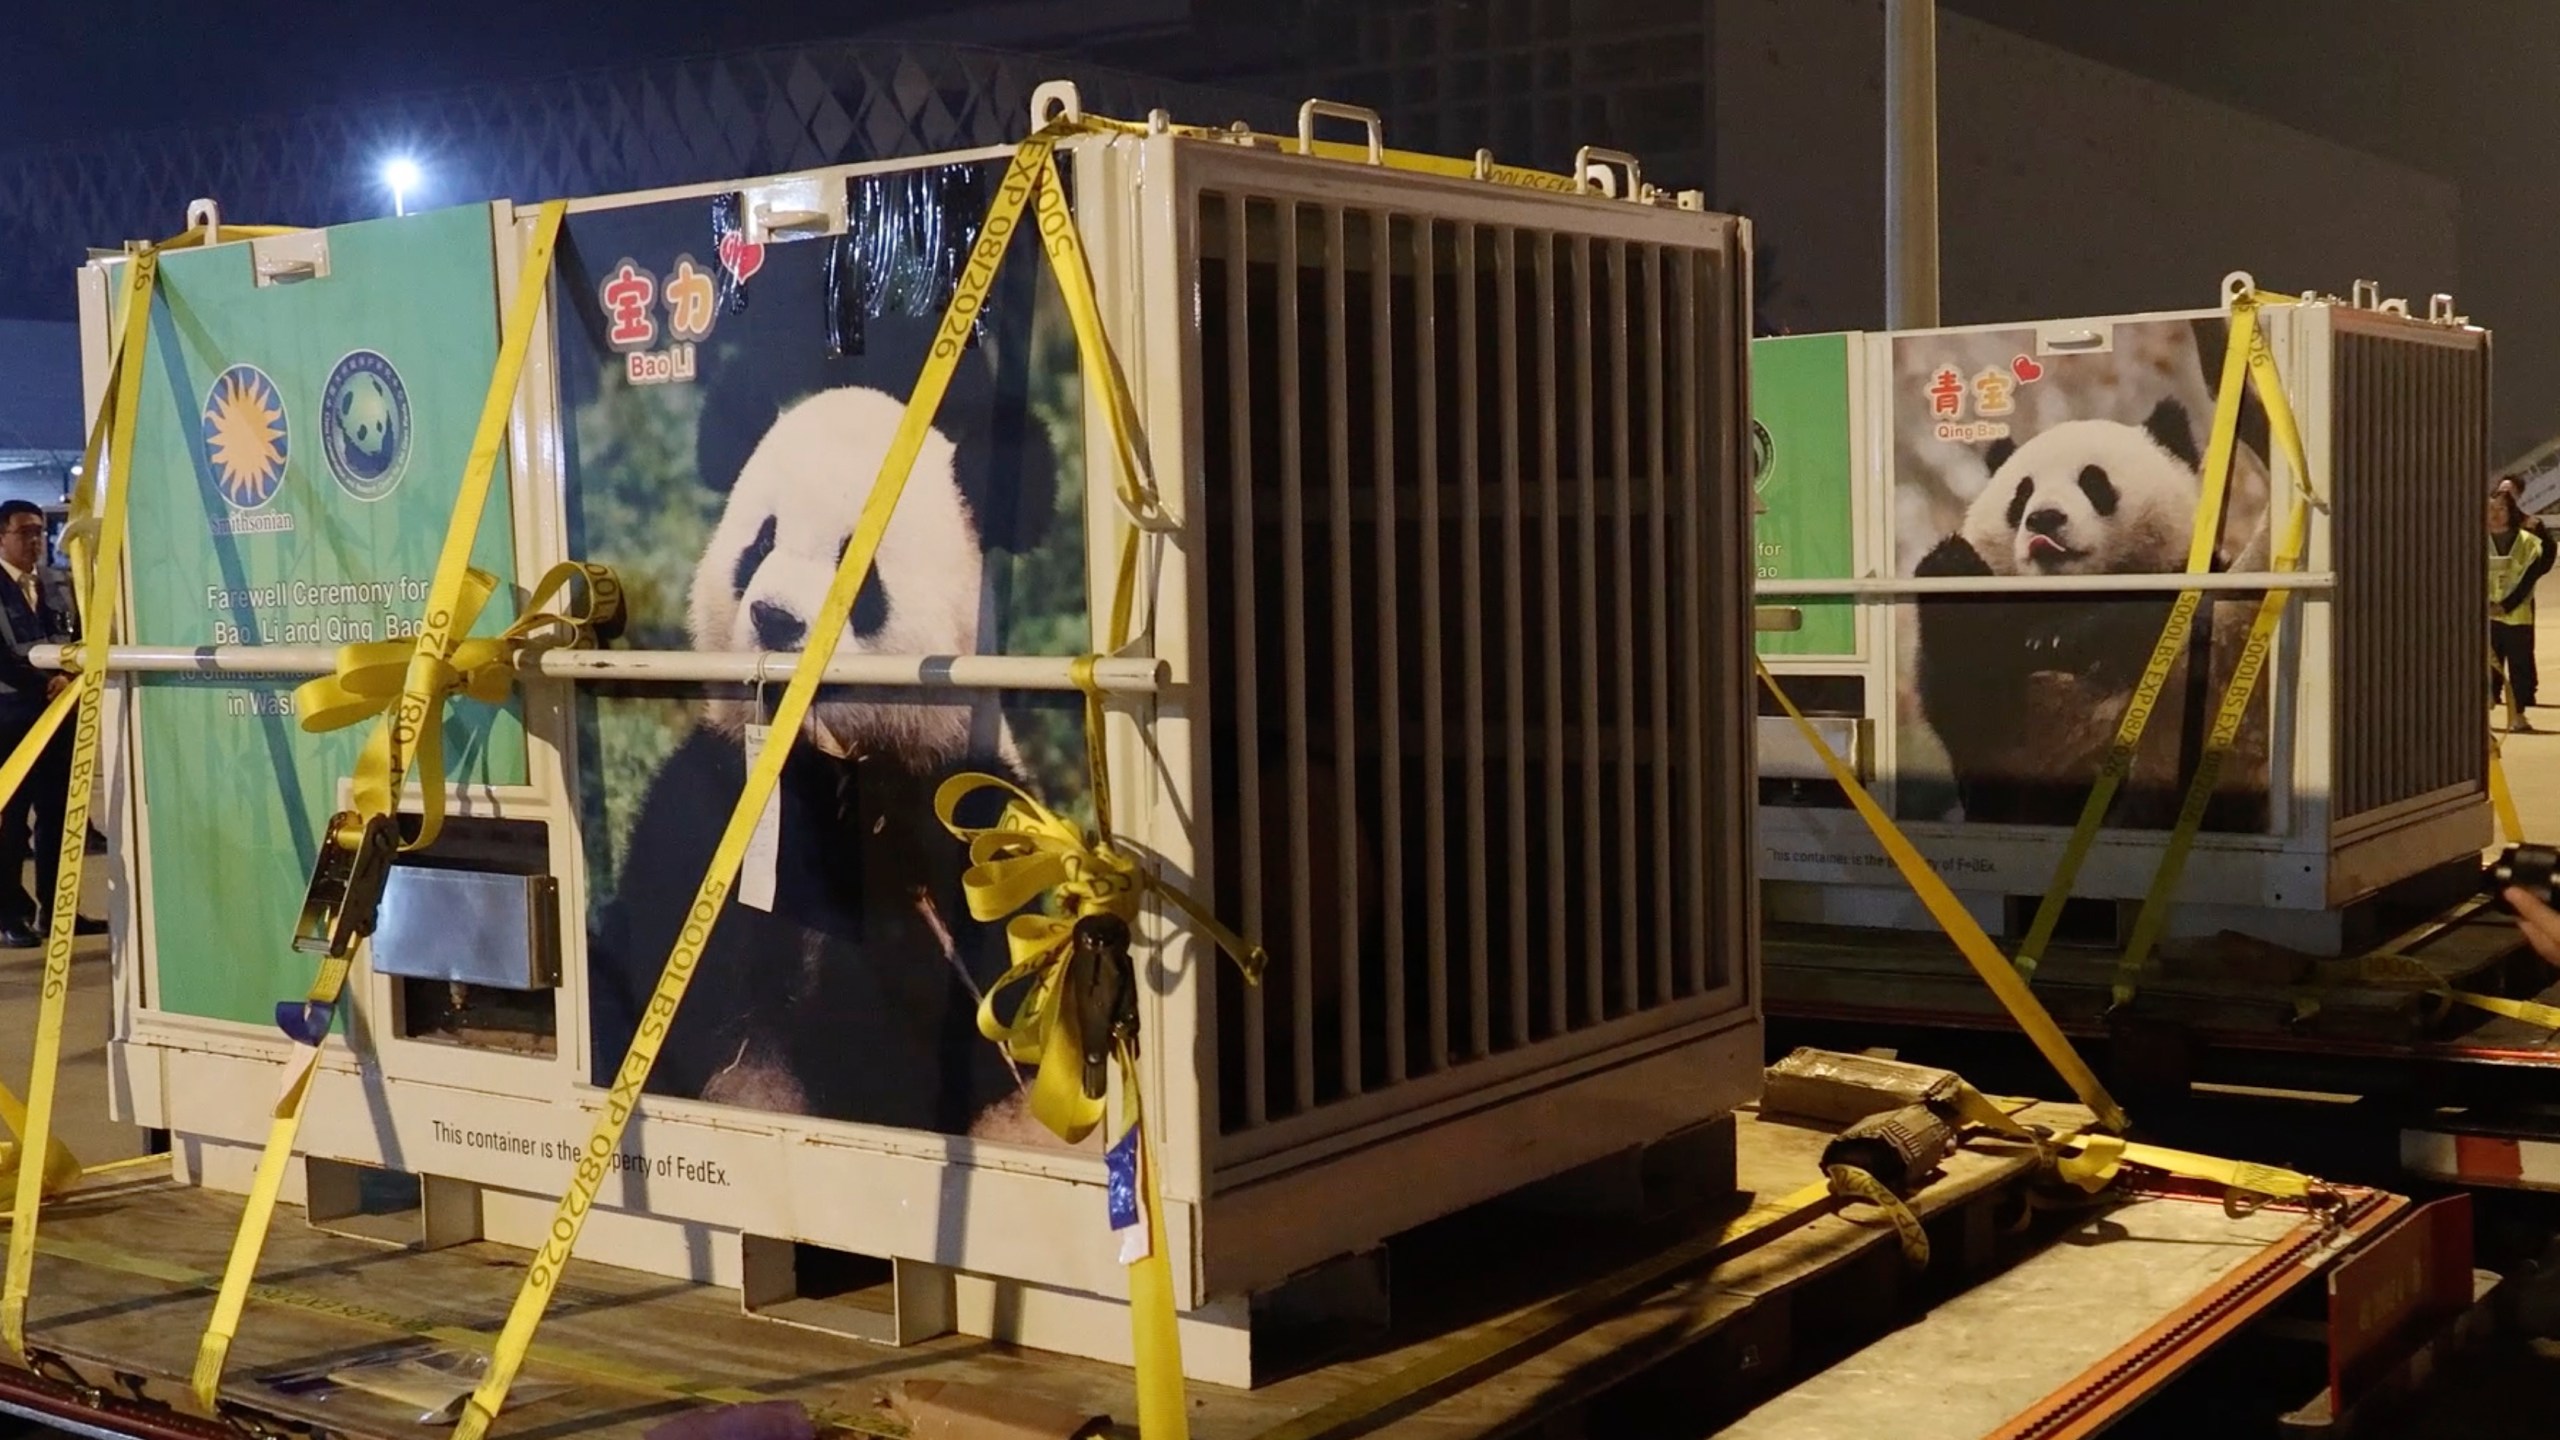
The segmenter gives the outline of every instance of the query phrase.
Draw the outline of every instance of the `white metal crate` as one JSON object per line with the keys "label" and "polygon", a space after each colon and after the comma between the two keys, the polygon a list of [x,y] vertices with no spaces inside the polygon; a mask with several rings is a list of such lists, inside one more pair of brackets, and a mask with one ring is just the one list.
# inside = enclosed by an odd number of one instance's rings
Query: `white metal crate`
{"label": "white metal crate", "polygon": [[[1115,344],[1133,382],[1174,529],[1147,547],[1143,639],[1163,678],[1112,703],[1108,742],[1125,836],[1274,955],[1259,991],[1161,913],[1144,928],[1143,1054],[1190,1370],[1232,1384],[1251,1379],[1252,1296],[1437,1216],[1719,1119],[1757,1093],[1756,885],[1740,833],[1748,789],[1747,226],[1679,203],[1545,193],[1171,133],[1090,135],[1059,147]],[[820,1324],[795,1294],[795,1245],[881,1261],[900,1339],[949,1327],[1125,1361],[1100,1159],[987,1109],[960,1125],[887,1123],[732,1077],[645,1100],[580,1254],[743,1286],[750,1305]],[[526,685],[529,783],[453,796],[489,845],[528,844],[560,882],[563,947],[554,1045],[502,1048],[416,1032],[420,991],[359,966],[354,1050],[331,1048],[302,1132],[310,1196],[336,1195],[348,1165],[427,1175],[428,1234],[528,1242],[569,1172],[540,1145],[585,1134],[620,1047],[598,1033],[597,862],[637,820],[593,798],[619,754],[595,707],[669,693],[708,717],[754,700],[752,685],[648,686]],[[686,275],[675,255],[606,253],[614,216],[690,215],[697,268],[734,228],[777,278],[833,246],[822,294],[899,294],[867,315],[882,375],[902,324],[940,309],[913,256],[967,250],[950,232],[905,233],[901,261],[836,245],[828,216],[941,187],[946,219],[977,224],[953,199],[1008,158],[995,150],[576,203],[510,447],[520,573],[570,555],[625,567],[645,623],[686,607],[676,576],[596,547],[600,514],[572,482],[628,436],[609,416],[709,379],[723,331],[801,291],[739,276],[690,348],[638,340],[597,378],[560,372],[579,352],[559,288]],[[136,1117],[189,1136],[188,1169],[207,1184],[246,1188],[282,1037],[153,1007],[156,967],[210,962],[151,926],[148,877],[119,946],[130,976],[115,1062]],[[1126,519],[1109,497],[1111,449],[1094,394],[1068,390],[1058,479],[1084,478],[1072,538],[985,582],[979,622],[1060,660],[1093,644]],[[1032,566],[1080,561],[1082,600],[1069,637],[1026,640],[1001,615]],[[958,708],[982,736],[998,703],[984,692],[865,691],[876,704]],[[685,1013],[718,1016],[722,992],[708,962]],[[705,550],[717,525],[647,513]],[[1023,344],[1072,371],[1045,319]],[[961,846],[940,836],[916,863],[958,866]],[[630,941],[653,978],[668,936]],[[140,803],[115,817],[125,838],[148,831]],[[891,608],[913,570],[884,561]],[[994,328],[991,371],[1020,357]],[[1037,270],[1026,243],[1006,273]]]}
{"label": "white metal crate", "polygon": [[[2316,496],[2302,572],[2234,760],[2178,891],[2172,934],[2235,929],[2322,951],[2346,942],[2342,916],[2356,902],[2471,857],[2492,838],[2485,783],[2483,552],[2476,515],[2488,472],[2488,333],[2444,316],[2421,320],[2366,304],[2322,300],[2261,311],[2303,438]],[[1950,785],[1950,757],[1920,699],[1921,607],[1946,598],[1913,594],[1908,579],[1990,477],[1973,385],[1983,366],[2080,379],[2073,390],[2029,401],[2024,384],[2008,386],[2005,425],[2020,444],[2062,421],[2098,419],[2140,427],[2163,398],[2180,402],[2197,452],[2205,446],[2226,331],[2221,311],[2193,311],[1848,337],[1855,578],[1861,581],[1853,643],[1836,656],[1774,655],[1769,662],[1836,744],[1864,755],[1864,778],[1988,928],[2015,936],[2049,881],[2123,702],[2120,688],[2076,718],[2047,792],[1992,823],[1971,816]],[[1790,919],[1915,927],[1928,923],[1783,718],[1763,713],[1760,832],[1771,913]],[[2237,644],[2261,591],[2214,590],[2197,620],[2225,656],[2206,686],[2188,687],[2184,660],[2148,729],[2133,779],[2100,832],[2073,894],[2116,905],[2119,927],[2147,889]],[[2254,400],[2244,418],[2218,569],[2266,569],[2272,447]],[[1967,388],[1951,444],[1912,423],[1940,369],[1953,369]],[[1766,583],[1768,604],[1794,604],[1819,583]],[[2135,674],[2159,626],[2128,625]],[[2089,602],[2051,592],[2030,604],[2064,614]],[[2175,572],[2184,562],[2180,555],[2133,568]],[[2295,483],[2279,459],[2273,485]]]}

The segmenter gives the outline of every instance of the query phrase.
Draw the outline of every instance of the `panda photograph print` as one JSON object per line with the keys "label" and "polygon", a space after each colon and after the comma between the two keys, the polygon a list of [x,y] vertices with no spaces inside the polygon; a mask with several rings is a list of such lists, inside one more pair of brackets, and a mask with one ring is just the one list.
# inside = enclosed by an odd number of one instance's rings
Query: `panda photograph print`
{"label": "panda photograph print", "polygon": [[[749,243],[735,192],[580,209],[565,221],[554,283],[570,552],[616,568],[626,585],[635,648],[786,654],[801,651],[878,473],[1003,161],[853,177],[845,235]],[[1028,1119],[1023,1076],[976,1028],[978,997],[1007,966],[1002,927],[971,920],[959,885],[968,857],[932,809],[937,785],[962,770],[1005,776],[1067,815],[1088,815],[1078,697],[830,686],[820,689],[652,1077],[651,1092],[769,1112],[1038,1144],[1048,1133]],[[837,653],[1075,655],[1089,650],[1080,391],[1073,338],[1052,280],[1031,255],[1004,265],[892,519]],[[792,668],[780,659],[767,685],[579,687],[576,718],[589,883],[587,976],[593,1080],[606,1084],[623,1057]]]}
{"label": "panda photograph print", "polygon": [[[1891,389],[1894,546],[1897,574],[1982,581],[1982,593],[1933,593],[1896,607],[1898,811],[1905,820],[2068,827],[2075,823],[2175,601],[2173,593],[1999,593],[2004,578],[2179,572],[2187,563],[2226,330],[2219,316],[1949,331],[1895,337]],[[2210,591],[2105,823],[2115,829],[2166,829],[2174,822],[2254,612],[2257,595]],[[2211,563],[2216,571],[2265,570],[2269,505],[2265,416],[2252,397],[2242,412],[2228,499]],[[2268,686],[2257,689],[2202,824],[2209,832],[2265,833],[2271,824]]]}

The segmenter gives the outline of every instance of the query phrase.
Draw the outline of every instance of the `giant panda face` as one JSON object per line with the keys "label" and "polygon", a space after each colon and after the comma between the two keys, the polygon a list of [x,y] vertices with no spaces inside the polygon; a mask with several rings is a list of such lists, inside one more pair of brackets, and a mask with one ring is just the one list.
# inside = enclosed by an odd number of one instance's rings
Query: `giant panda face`
{"label": "giant panda face", "polygon": [[2141,427],[2105,419],[2072,421],[2053,426],[2019,446],[2002,441],[1985,456],[1993,472],[1964,517],[1963,536],[1997,574],[2040,575],[2161,572],[2181,568],[2194,524],[2199,482],[2193,444],[2182,405],[2164,399]]}
{"label": "giant panda face", "polygon": [[[694,577],[688,626],[696,649],[796,653],[817,643],[810,633],[902,416],[901,402],[868,386],[846,386],[817,393],[782,412],[747,457]],[[938,429],[928,433],[837,647],[837,653],[963,655],[976,651],[983,561],[979,537],[954,475],[955,447]],[[946,763],[968,752],[971,736],[971,705],[925,702],[930,692],[884,692],[823,687],[803,729],[808,741],[838,758],[887,751],[922,765]],[[730,734],[764,718],[778,702],[789,667],[778,664],[760,699],[714,701],[706,719]]]}

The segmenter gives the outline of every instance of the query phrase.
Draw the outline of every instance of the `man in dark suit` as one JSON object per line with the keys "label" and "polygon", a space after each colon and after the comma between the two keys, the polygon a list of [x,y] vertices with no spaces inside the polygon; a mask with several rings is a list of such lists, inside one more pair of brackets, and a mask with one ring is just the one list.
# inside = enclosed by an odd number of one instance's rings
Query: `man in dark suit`
{"label": "man in dark suit", "polygon": [[[31,646],[77,640],[76,604],[66,575],[47,563],[47,527],[40,507],[14,498],[0,504],[0,631],[0,747],[0,758],[11,752],[32,728],[48,701],[70,683],[64,674],[38,670],[27,657]],[[56,885],[67,804],[74,730],[66,721],[0,816],[0,947],[29,949],[41,943]],[[22,878],[30,851],[30,818],[40,900],[26,895]],[[75,934],[103,933],[103,922],[75,916]]]}

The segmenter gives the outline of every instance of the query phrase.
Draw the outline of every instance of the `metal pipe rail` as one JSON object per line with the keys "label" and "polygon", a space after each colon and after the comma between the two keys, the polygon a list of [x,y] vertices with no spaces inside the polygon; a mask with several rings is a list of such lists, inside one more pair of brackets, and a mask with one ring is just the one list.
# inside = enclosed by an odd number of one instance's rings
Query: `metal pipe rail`
{"label": "metal pipe rail", "polygon": [[2173,572],[2152,574],[1968,577],[1903,577],[1767,580],[1755,584],[1756,598],[1891,596],[1940,594],[2135,593],[2292,591],[2325,594],[2336,590],[2336,576],[2326,573],[2213,573],[2198,575]]}
{"label": "metal pipe rail", "polygon": [[[519,663],[524,674],[582,684],[617,682],[762,684],[777,687],[788,683],[798,653],[551,649],[528,649]],[[1075,691],[1074,657],[977,655],[837,655],[821,674],[825,683],[893,688]],[[110,646],[107,669],[112,673],[179,673],[205,675],[320,676],[337,668],[336,647],[231,645],[195,646]],[[1095,683],[1108,694],[1155,694],[1168,683],[1168,667],[1161,659],[1108,657],[1095,664]],[[31,646],[30,660],[41,669],[64,670],[64,645]]]}

